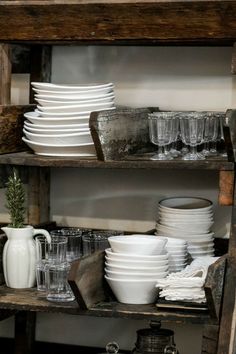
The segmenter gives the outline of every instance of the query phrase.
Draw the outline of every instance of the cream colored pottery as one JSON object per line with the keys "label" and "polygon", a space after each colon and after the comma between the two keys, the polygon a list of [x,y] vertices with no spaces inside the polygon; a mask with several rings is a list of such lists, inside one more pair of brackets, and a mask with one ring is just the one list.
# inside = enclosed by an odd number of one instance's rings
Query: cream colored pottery
{"label": "cream colored pottery", "polygon": [[3,253],[3,268],[5,280],[7,286],[13,288],[32,288],[35,284],[35,273],[36,253],[34,236],[38,234],[43,234],[47,239],[50,244],[51,240],[51,236],[46,230],[42,229],[35,229],[31,226],[27,226],[23,228],[19,228],[3,227],[1,228],[5,233],[7,237],[7,241],[4,246]]}

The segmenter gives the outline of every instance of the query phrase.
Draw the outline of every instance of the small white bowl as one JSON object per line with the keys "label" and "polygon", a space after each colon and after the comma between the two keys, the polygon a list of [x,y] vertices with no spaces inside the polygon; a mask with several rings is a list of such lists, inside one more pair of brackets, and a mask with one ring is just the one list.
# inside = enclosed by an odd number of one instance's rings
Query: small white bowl
{"label": "small white bowl", "polygon": [[134,260],[149,261],[153,261],[166,262],[168,259],[168,253],[163,251],[163,254],[157,255],[145,255],[129,254],[117,253],[113,252],[111,248],[107,248],[105,251],[106,255],[112,259],[115,260]]}
{"label": "small white bowl", "polygon": [[161,268],[167,264],[168,264],[168,260],[160,261],[151,261],[133,260],[124,260],[112,259],[111,257],[105,256],[105,261],[106,259],[107,264],[116,266],[133,267],[156,267],[157,269]]}
{"label": "small white bowl", "polygon": [[113,292],[118,301],[122,303],[129,304],[149,304],[154,303],[156,299],[158,294],[158,290],[155,286],[157,281],[154,279],[133,280],[131,279],[117,279],[111,278],[105,275],[105,278]]}
{"label": "small white bowl", "polygon": [[106,268],[104,269],[107,276],[114,279],[131,279],[135,280],[150,279],[161,279],[166,277],[168,273],[168,271],[155,273],[148,274],[146,273],[126,273],[115,271],[110,271]]}
{"label": "small white bowl", "polygon": [[110,263],[105,262],[105,266],[107,270],[112,271],[116,271],[124,273],[134,273],[132,274],[140,273],[144,273],[148,274],[152,273],[156,273],[160,272],[161,273],[167,271],[169,266],[168,263],[166,265],[158,267],[138,267],[124,266],[118,265],[120,266],[110,264]]}
{"label": "small white bowl", "polygon": [[159,207],[163,209],[168,210],[170,209],[176,211],[174,212],[182,214],[187,213],[195,213],[195,212],[199,213],[199,211],[203,212],[208,211],[212,209],[212,203],[211,201],[204,198],[192,197],[172,197],[170,198],[166,198],[160,201],[159,202]]}
{"label": "small white bowl", "polygon": [[28,130],[23,129],[23,133],[25,134],[26,138],[34,142],[39,143],[43,143],[47,144],[48,143],[52,145],[52,144],[59,145],[63,146],[63,145],[84,144],[93,144],[93,142],[90,131],[86,132],[73,133],[63,134],[37,134],[26,131]]}
{"label": "small white bowl", "polygon": [[162,253],[167,242],[167,239],[163,237],[149,235],[145,235],[139,234],[141,235],[132,234],[134,235],[122,236],[112,236],[107,239],[113,251],[118,253],[120,252],[122,253],[146,255],[157,255]]}

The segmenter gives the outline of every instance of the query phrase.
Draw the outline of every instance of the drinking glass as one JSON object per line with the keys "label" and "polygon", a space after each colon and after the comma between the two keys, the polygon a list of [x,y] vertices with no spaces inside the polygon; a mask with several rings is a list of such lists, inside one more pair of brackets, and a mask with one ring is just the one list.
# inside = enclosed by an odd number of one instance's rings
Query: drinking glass
{"label": "drinking glass", "polygon": [[[226,114],[222,112],[218,112],[217,114],[216,112],[216,119],[218,119],[218,130],[217,134],[216,139],[212,140],[210,143],[210,156],[215,156],[219,155],[219,153],[217,149],[217,142],[224,141],[223,123],[224,121],[225,115]],[[227,156],[227,153],[224,152],[220,155],[224,156]]]}
{"label": "drinking glass", "polygon": [[173,158],[167,149],[167,146],[174,141],[175,132],[174,130],[175,126],[174,124],[175,114],[172,112],[156,112],[148,115],[149,125],[149,131],[150,139],[153,144],[157,145],[158,149],[157,153],[150,159],[155,160],[169,160],[173,159]]}
{"label": "drinking glass", "polygon": [[51,237],[51,244],[49,244],[44,236],[40,235],[35,237],[36,253],[36,276],[37,290],[42,291],[46,291],[46,268],[49,263],[57,265],[62,264],[66,262],[66,252],[67,240],[65,237],[61,238],[54,236]]}
{"label": "drinking glass", "polygon": [[202,112],[192,112],[194,113],[190,113],[185,116],[181,116],[180,119],[180,124],[181,136],[184,143],[185,144],[190,146],[190,151],[181,158],[184,160],[201,160],[205,159],[204,155],[201,155],[203,154],[197,152],[197,146],[202,144],[204,141],[204,132],[206,119],[206,115]]}
{"label": "drinking glass", "polygon": [[51,236],[63,237],[63,236],[67,238],[67,243],[66,258],[68,262],[71,262],[75,260],[80,258],[82,255],[82,232],[83,231],[78,228],[74,227],[67,227],[56,230],[54,230],[50,231]]}
{"label": "drinking glass", "polygon": [[120,235],[124,233],[122,231],[108,230],[93,230],[93,231],[86,233],[82,235],[83,253],[83,255],[90,255],[95,252],[101,250],[105,250],[105,249],[110,247],[108,240],[108,236]]}

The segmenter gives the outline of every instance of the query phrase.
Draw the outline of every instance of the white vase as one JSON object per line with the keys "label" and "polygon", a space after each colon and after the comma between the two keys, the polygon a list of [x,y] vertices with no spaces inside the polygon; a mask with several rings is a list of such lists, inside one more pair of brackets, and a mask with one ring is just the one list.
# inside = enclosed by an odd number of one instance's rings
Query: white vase
{"label": "white vase", "polygon": [[35,229],[31,226],[25,226],[27,227],[19,228],[3,227],[1,228],[5,233],[7,237],[7,240],[4,246],[3,253],[3,268],[5,280],[7,286],[13,288],[32,288],[35,284],[35,271],[36,255],[35,242],[33,237],[37,234],[43,234],[47,239],[50,244],[51,239],[50,234],[46,230],[40,229]]}

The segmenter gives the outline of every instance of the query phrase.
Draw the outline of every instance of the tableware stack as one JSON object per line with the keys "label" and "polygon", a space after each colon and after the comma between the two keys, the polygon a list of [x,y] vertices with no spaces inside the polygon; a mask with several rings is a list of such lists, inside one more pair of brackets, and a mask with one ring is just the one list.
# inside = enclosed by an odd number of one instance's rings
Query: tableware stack
{"label": "tableware stack", "polygon": [[157,279],[165,278],[168,273],[168,255],[165,249],[167,239],[163,237],[159,237],[151,235],[132,235],[111,236],[107,239],[111,247],[105,250],[105,278],[118,301],[122,303],[131,304],[146,304],[153,303],[157,296],[157,291],[155,287]]}
{"label": "tableware stack", "polygon": [[37,103],[37,107],[34,111],[23,114],[27,120],[25,121],[23,131],[24,135],[23,140],[36,154],[54,156],[68,156],[95,157],[96,155],[94,144],[89,127],[89,120],[91,112],[96,111],[112,110],[115,109],[114,98],[115,100],[114,89],[114,85],[111,83],[104,84],[72,85],[62,85],[40,82],[32,82],[32,87],[35,93],[34,98]]}
{"label": "tableware stack", "polygon": [[182,270],[186,267],[188,259],[187,241],[181,239],[173,238],[168,237],[167,240],[168,240],[166,245],[165,248],[166,249],[168,253],[169,263],[169,273],[173,272],[177,272]]}
{"label": "tableware stack", "polygon": [[159,202],[158,209],[159,214],[156,226],[156,233],[162,235],[172,238],[178,238],[187,241],[187,246],[188,252],[193,259],[198,257],[207,256],[214,256],[214,244],[213,239],[214,233],[210,231],[214,223],[213,216],[213,206],[211,201],[203,198],[193,197],[174,197],[164,199]]}

